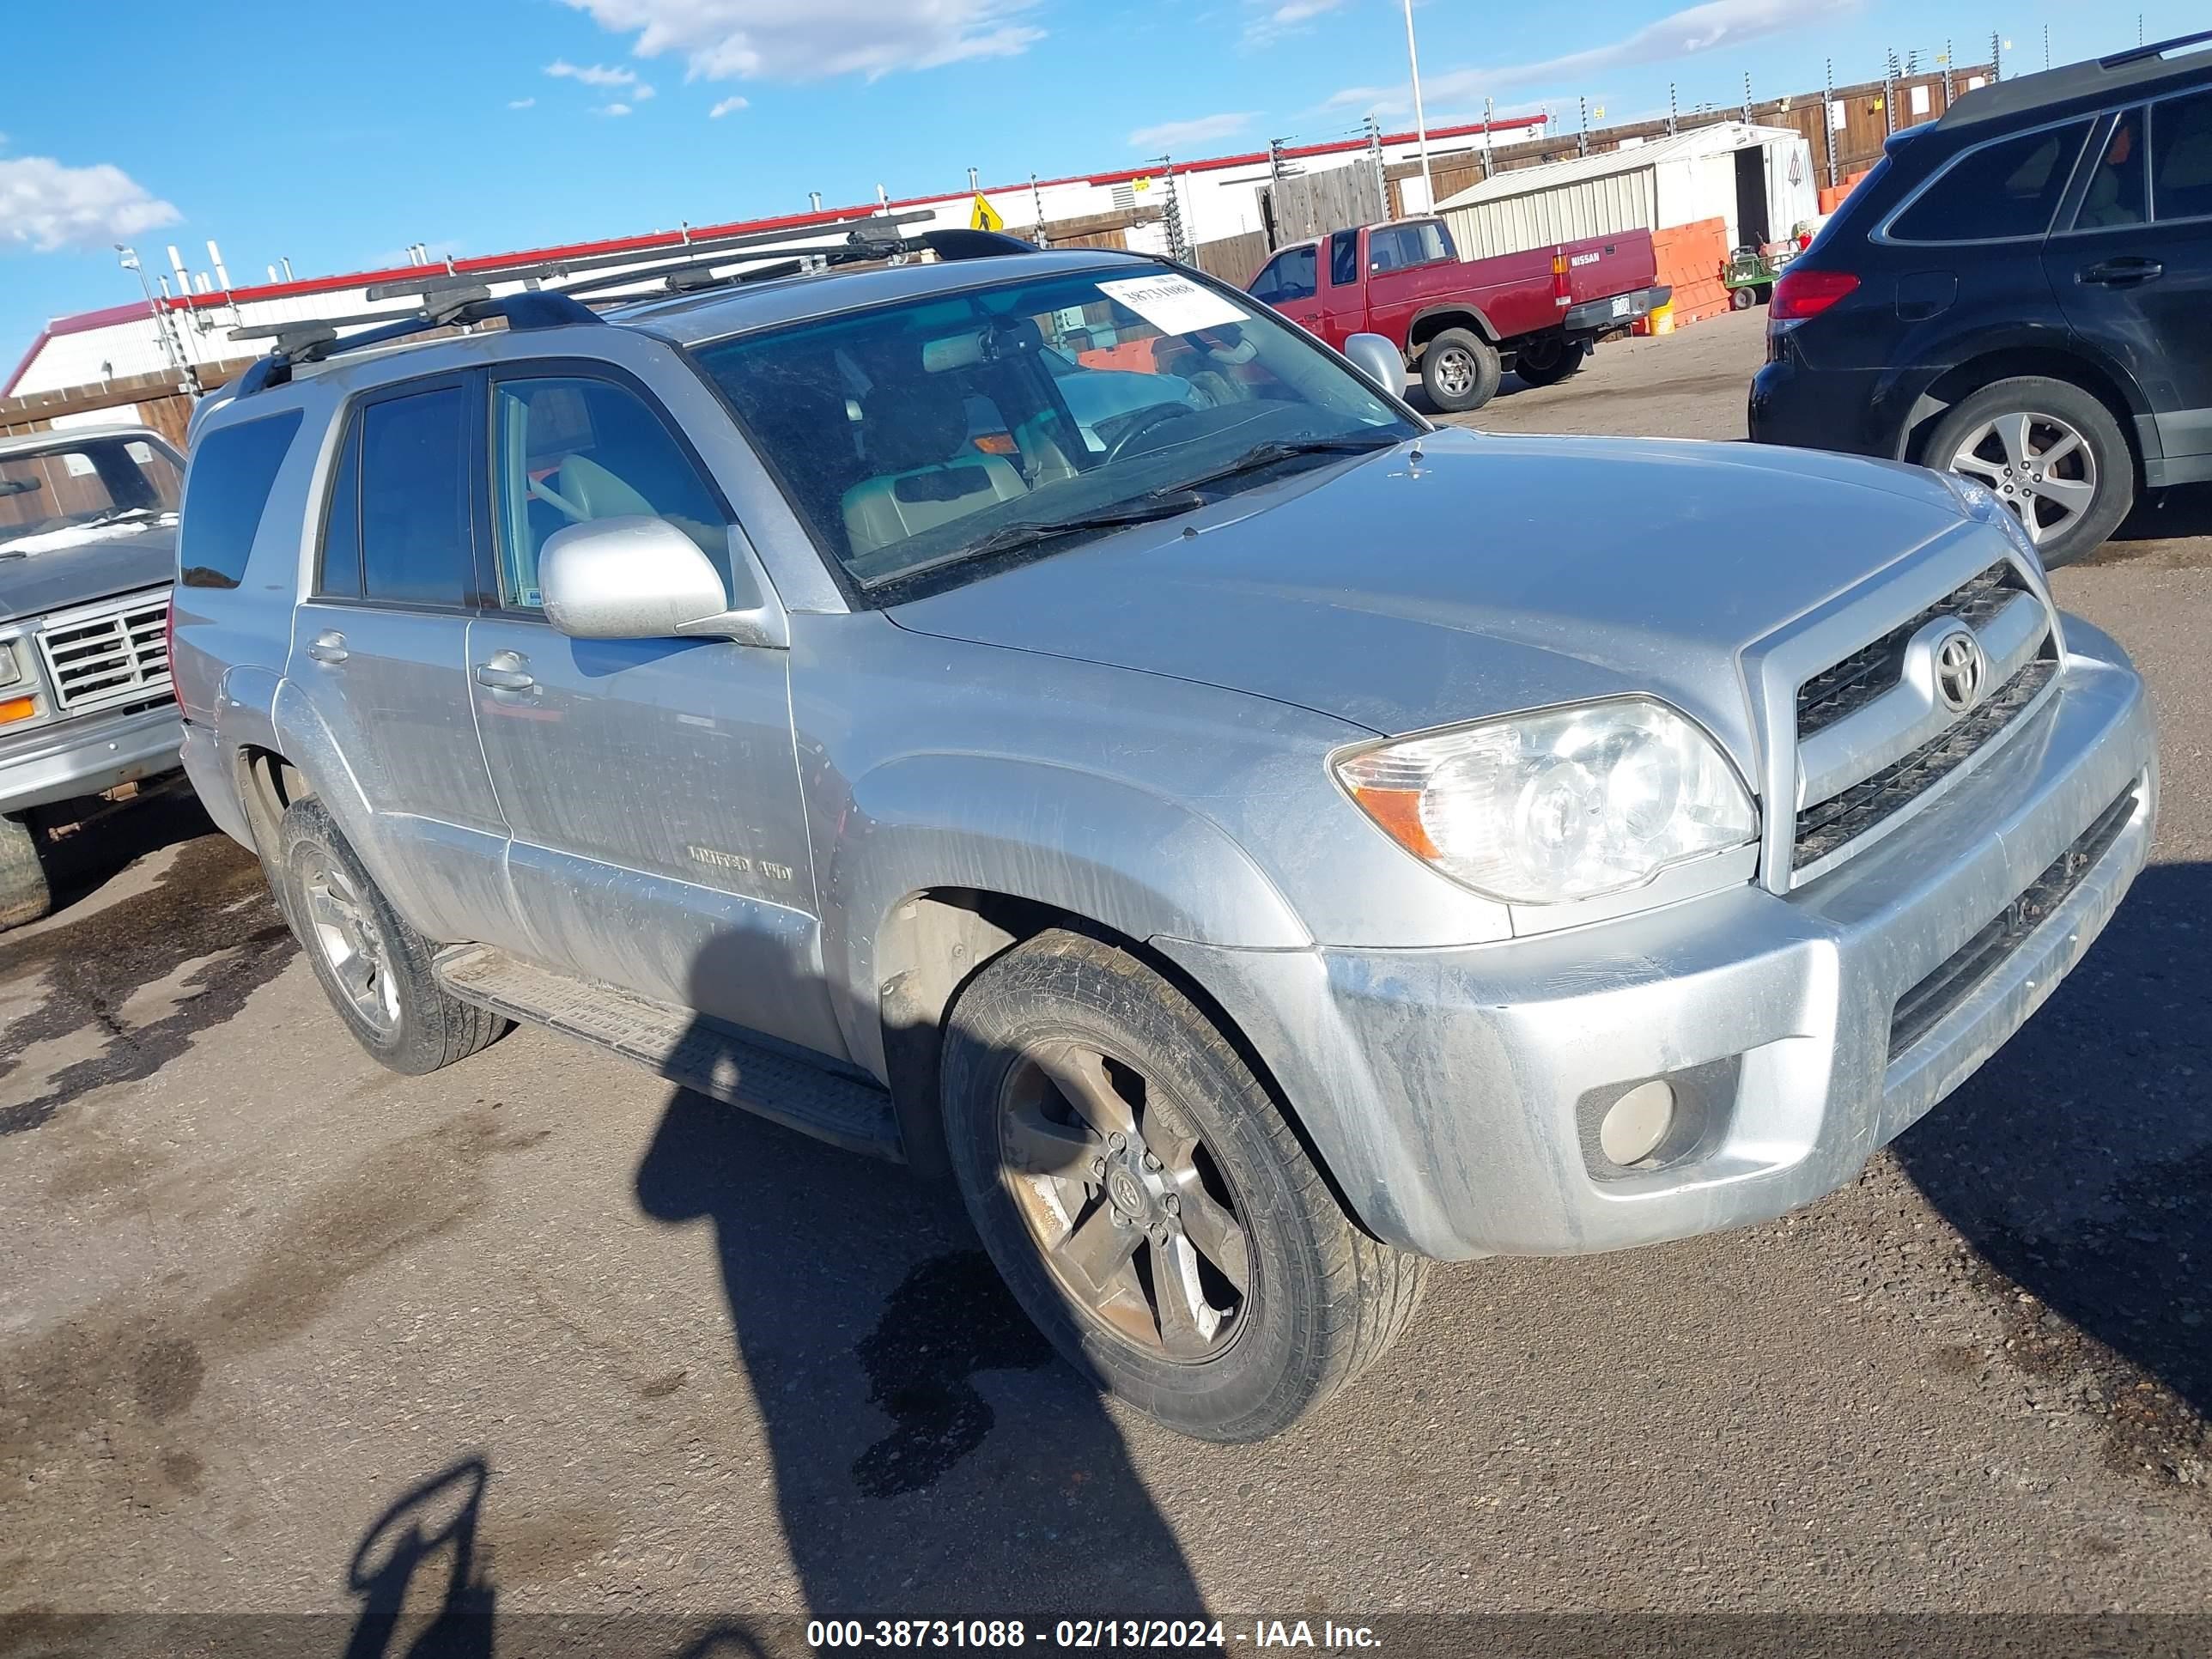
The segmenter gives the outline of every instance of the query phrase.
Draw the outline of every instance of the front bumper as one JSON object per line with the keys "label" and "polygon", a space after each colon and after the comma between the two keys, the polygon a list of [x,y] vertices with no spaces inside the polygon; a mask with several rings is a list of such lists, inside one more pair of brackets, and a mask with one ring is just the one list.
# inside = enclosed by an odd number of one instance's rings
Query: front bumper
{"label": "front bumper", "polygon": [[[1159,942],[1215,994],[1267,1061],[1356,1213],[1380,1236],[1401,1247],[1442,1258],[1593,1252],[1717,1231],[1772,1217],[1842,1187],[1886,1144],[1963,1082],[2037,1009],[2101,930],[2148,854],[2158,781],[2153,720],[2141,681],[2114,642],[2070,617],[2058,693],[1908,825],[1787,897],[1753,885],[1586,928],[1453,951],[1255,952]],[[1595,1147],[1591,1107],[1651,1078],[1674,1079],[1702,1119],[1693,1146],[1660,1169],[1613,1170]],[[1963,959],[1972,965],[1933,1006],[1918,999],[1892,1051],[1898,1003]],[[2046,909],[2023,911],[2021,901],[2055,865],[2068,880]]]}
{"label": "front bumper", "polygon": [[63,800],[89,795],[177,769],[182,734],[181,723],[176,706],[165,698],[150,708],[70,716],[15,734],[0,743],[0,812],[14,813]]}

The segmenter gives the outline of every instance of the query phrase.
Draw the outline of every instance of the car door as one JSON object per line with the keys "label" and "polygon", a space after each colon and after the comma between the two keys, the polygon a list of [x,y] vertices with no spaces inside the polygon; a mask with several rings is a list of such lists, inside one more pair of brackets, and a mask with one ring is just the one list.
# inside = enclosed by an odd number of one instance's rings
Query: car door
{"label": "car door", "polygon": [[1327,283],[1319,297],[1319,320],[1314,330],[1331,345],[1340,349],[1350,335],[1365,326],[1365,298],[1360,255],[1361,232],[1356,228],[1334,232],[1324,245],[1327,251]]}
{"label": "car door", "polygon": [[1263,296],[1277,312],[1310,331],[1319,331],[1322,310],[1316,291],[1317,244],[1309,244],[1282,251],[1263,270],[1261,279],[1254,285],[1256,295],[1262,286],[1272,288],[1272,297]]}
{"label": "car door", "polygon": [[553,629],[541,611],[536,562],[547,538],[569,524],[640,514],[665,518],[690,535],[730,580],[732,560],[748,558],[722,495],[645,386],[609,366],[564,362],[505,367],[492,380],[491,491],[497,553],[497,603],[471,623],[468,655],[477,731],[510,839],[507,866],[539,957],[546,963],[836,1055],[843,1053],[822,971],[817,909],[782,649],[708,639],[579,640]]}
{"label": "car door", "polygon": [[2072,328],[2127,369],[2151,403],[2161,452],[2186,477],[2212,477],[2212,90],[2200,90],[2114,112],[2100,125],[2090,162],[2075,187],[2070,224],[2048,245],[2045,264]]}
{"label": "car door", "polygon": [[482,379],[464,374],[400,383],[358,398],[347,413],[306,600],[296,608],[288,678],[302,691],[329,747],[327,763],[349,774],[368,805],[368,823],[343,824],[402,914],[433,939],[514,945],[520,936],[502,872],[507,836],[477,737],[465,669],[468,617],[484,593],[480,496]]}

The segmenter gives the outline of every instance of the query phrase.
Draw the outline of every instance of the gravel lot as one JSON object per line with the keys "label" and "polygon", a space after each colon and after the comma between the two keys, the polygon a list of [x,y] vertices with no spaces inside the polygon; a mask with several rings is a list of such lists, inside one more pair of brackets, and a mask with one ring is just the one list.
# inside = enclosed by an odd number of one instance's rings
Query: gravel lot
{"label": "gravel lot", "polygon": [[[2163,722],[2166,793],[2157,859],[2095,952],[2030,1028],[1850,1188],[1801,1215],[1747,1232],[1601,1259],[1475,1264],[1441,1271],[1411,1338],[1351,1396],[1284,1440],[1254,1449],[1195,1447],[1099,1401],[1056,1364],[1004,1298],[950,1200],[882,1168],[670,1090],[642,1071],[532,1030],[430,1079],[389,1076],[348,1040],[276,917],[255,866],[181,799],[137,805],[88,855],[66,909],[0,945],[0,1209],[15,1219],[0,1316],[0,1613],[143,1610],[363,1613],[441,1590],[464,1534],[472,1607],[520,1611],[1359,1614],[1407,1609],[2192,1610],[2212,1609],[2212,1205],[2204,949],[2212,924],[2212,542],[2208,504],[2180,500],[2137,514],[2126,541],[2056,580],[2063,599],[2126,641],[2151,678]],[[1607,349],[1563,386],[1506,392],[1473,423],[1500,428],[1737,438],[1763,319],[1756,313]],[[446,1485],[378,1529],[421,1482]]]}

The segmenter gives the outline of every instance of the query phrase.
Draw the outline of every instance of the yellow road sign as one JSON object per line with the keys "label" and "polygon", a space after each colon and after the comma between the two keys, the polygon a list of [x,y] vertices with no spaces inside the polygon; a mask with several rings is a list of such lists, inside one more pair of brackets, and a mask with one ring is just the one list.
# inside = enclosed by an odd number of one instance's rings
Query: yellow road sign
{"label": "yellow road sign", "polygon": [[1002,217],[982,194],[979,192],[974,196],[971,219],[971,228],[991,231],[1000,231],[1004,228]]}

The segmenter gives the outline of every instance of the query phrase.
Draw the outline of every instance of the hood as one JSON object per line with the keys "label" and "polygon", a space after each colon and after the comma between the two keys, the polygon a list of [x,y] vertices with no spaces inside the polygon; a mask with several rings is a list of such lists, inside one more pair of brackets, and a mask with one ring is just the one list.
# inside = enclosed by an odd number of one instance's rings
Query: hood
{"label": "hood", "polygon": [[894,609],[899,625],[951,638],[1045,653],[1228,688],[1322,712],[1386,736],[1583,697],[1644,690],[1666,698],[1704,723],[1754,776],[1748,711],[1737,661],[1741,649],[1946,532],[1976,529],[1936,475],[1903,465],[1744,444],[1478,434],[1450,430],[1425,436],[1418,465],[1407,447],[1313,471],[1230,499],[1188,520],[1145,526]]}
{"label": "hood", "polygon": [[129,535],[106,538],[0,558],[0,622],[47,613],[112,596],[172,583],[175,574],[175,528],[159,525]]}

